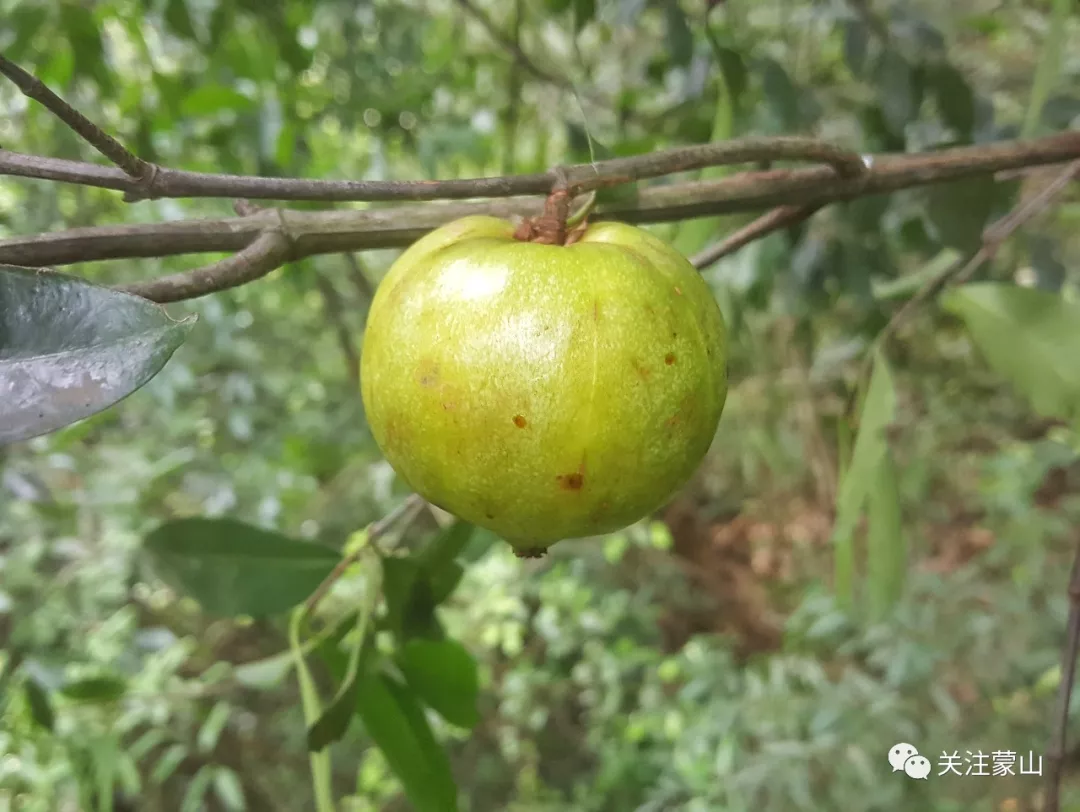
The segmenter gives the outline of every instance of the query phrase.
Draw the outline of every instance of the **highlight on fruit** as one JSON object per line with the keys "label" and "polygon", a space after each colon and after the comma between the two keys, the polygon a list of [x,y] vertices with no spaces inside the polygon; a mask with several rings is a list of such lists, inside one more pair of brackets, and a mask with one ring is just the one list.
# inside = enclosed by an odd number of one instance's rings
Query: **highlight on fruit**
{"label": "highlight on fruit", "polygon": [[374,440],[398,475],[426,500],[507,540],[521,557],[538,556],[558,540],[602,535],[624,528],[661,507],[691,476],[712,443],[727,395],[727,331],[721,312],[707,285],[686,258],[652,233],[623,223],[603,222],[566,227],[565,204],[555,193],[544,217],[518,225],[490,216],[467,216],[428,233],[400,255],[376,291],[365,331],[361,364],[362,398]]}

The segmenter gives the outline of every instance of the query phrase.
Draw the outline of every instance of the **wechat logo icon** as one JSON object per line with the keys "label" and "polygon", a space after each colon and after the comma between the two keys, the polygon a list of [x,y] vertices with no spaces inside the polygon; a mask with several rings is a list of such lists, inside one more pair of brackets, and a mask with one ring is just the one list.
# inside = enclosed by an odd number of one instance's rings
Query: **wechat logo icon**
{"label": "wechat logo icon", "polygon": [[902,771],[909,777],[915,779],[927,779],[930,772],[930,763],[928,759],[918,753],[917,749],[912,745],[907,743],[897,743],[889,750],[888,759],[893,772]]}

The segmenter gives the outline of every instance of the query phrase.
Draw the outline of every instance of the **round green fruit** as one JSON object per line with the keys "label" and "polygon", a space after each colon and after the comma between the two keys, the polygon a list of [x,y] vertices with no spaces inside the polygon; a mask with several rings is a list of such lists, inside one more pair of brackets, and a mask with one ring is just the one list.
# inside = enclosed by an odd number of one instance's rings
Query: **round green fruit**
{"label": "round green fruit", "polygon": [[689,479],[711,445],[727,395],[727,335],[722,315],[709,289],[687,259],[649,232],[613,221],[589,225],[572,245],[551,245],[517,240],[510,221],[475,215],[452,222],[426,235],[400,255],[379,287],[369,312],[361,364],[363,401],[373,437],[395,471],[421,496],[459,517],[500,534],[522,555],[538,555],[558,540],[610,533],[637,521],[663,505]]}

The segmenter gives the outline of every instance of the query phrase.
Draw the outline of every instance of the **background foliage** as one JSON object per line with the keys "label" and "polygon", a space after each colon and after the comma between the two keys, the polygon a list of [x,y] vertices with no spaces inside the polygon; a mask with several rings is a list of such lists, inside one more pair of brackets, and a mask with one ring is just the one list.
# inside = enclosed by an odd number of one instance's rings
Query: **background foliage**
{"label": "background foliage", "polygon": [[[1037,808],[1040,779],[940,776],[919,783],[889,774],[884,753],[900,739],[936,759],[940,751],[1045,749],[1066,614],[1065,581],[1080,515],[1077,261],[1080,256],[1080,202],[1075,190],[1008,244],[973,284],[918,309],[866,373],[879,331],[924,282],[978,247],[981,232],[1055,169],[1000,182],[980,179],[832,205],[801,228],[773,234],[704,270],[732,328],[732,392],[710,457],[689,487],[657,516],[604,539],[564,543],[539,562],[517,560],[499,540],[426,511],[363,558],[308,624],[289,614],[347,550],[366,545],[362,529],[399,504],[405,492],[377,453],[363,420],[355,365],[367,302],[395,251],[304,259],[258,283],[171,308],[200,318],[162,373],[124,403],[56,433],[4,449],[0,458],[0,638],[4,643],[0,802],[4,809],[311,809],[312,772],[326,771],[341,810],[461,808],[471,810],[708,810]],[[752,134],[809,133],[869,152],[916,151],[1056,131],[1080,124],[1080,18],[1062,1],[867,2],[636,0],[393,1],[111,0],[0,0],[0,49],[150,161],[193,170],[353,179],[445,178],[545,170],[554,164]],[[228,214],[228,201],[125,202],[108,191],[8,179],[0,182],[0,237],[88,225]],[[0,144],[24,152],[85,159],[85,144],[8,84],[0,84]],[[195,257],[97,263],[78,270],[98,282],[136,280],[205,262]],[[655,227],[689,255],[751,218],[748,213]],[[289,642],[305,647],[312,682],[301,692]],[[317,688],[328,711],[307,733],[303,706]],[[860,385],[866,394],[858,440],[845,407]],[[368,611],[381,579],[386,611]]]}

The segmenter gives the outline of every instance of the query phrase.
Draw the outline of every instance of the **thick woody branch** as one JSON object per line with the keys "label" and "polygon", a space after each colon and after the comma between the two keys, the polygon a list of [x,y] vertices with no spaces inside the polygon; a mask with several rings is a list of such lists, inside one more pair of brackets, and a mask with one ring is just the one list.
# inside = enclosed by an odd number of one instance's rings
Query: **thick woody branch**
{"label": "thick woody branch", "polygon": [[[494,201],[445,204],[404,205],[377,209],[323,212],[262,210],[243,217],[148,224],[83,228],[0,241],[0,262],[30,266],[63,265],[85,261],[241,250],[261,232],[285,224],[293,241],[291,257],[406,246],[439,225],[466,215],[485,214],[509,218],[538,215],[541,204],[536,198],[516,198]],[[743,173],[722,179],[653,186],[639,189],[635,197],[598,206],[592,220],[614,219],[632,223],[654,223],[785,206],[822,206],[833,202],[1010,169],[1066,162],[1080,158],[1080,132],[1068,132],[1046,138],[951,149],[929,154],[876,157],[868,161],[869,169],[857,178],[843,178],[828,167]]]}

